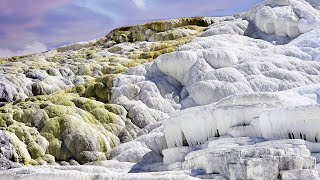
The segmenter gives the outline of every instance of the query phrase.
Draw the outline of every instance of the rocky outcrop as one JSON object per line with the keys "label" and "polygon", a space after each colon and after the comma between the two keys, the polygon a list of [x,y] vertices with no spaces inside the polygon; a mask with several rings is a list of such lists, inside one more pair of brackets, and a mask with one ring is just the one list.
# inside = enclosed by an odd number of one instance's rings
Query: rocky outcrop
{"label": "rocky outcrop", "polygon": [[[258,142],[262,140],[254,140],[246,138],[235,138],[229,139],[227,138],[223,139],[209,141],[207,148],[190,153],[185,157],[185,161],[182,163],[182,167],[188,169],[201,169],[209,174],[213,173],[217,173],[222,175],[229,179],[275,179],[277,178],[286,179],[288,175],[285,175],[289,172],[292,174],[299,175],[301,170],[309,171],[311,175],[315,168],[316,162],[314,157],[311,157],[309,152],[303,144],[303,141],[295,140],[297,141],[276,141],[271,143],[269,142]],[[318,174],[314,174],[311,179],[319,178]],[[292,149],[296,149],[293,153]]]}
{"label": "rocky outcrop", "polygon": [[8,136],[4,131],[0,130],[0,170],[6,170],[8,169],[21,167],[22,166],[12,161],[14,158],[15,154],[14,147],[11,143],[11,141]]}
{"label": "rocky outcrop", "polygon": [[235,19],[231,17],[221,18],[197,17],[192,18],[186,18],[167,20],[148,23],[141,25],[132,26],[128,27],[123,27],[113,30],[105,37],[109,40],[111,40],[117,43],[126,42],[144,41],[148,41],[152,42],[157,41],[173,40],[178,39],[184,37],[188,37],[197,33],[210,25],[220,21],[229,20]]}
{"label": "rocky outcrop", "polygon": [[[9,169],[11,160],[26,165],[56,164],[57,161],[63,164],[74,164],[74,159],[83,164],[88,162],[106,159],[106,153],[121,143],[131,141],[146,131],[140,129],[145,126],[139,122],[141,118],[135,115],[135,111],[139,111],[139,109],[128,111],[121,106],[113,104],[107,104],[111,99],[114,81],[117,76],[131,67],[151,61],[162,54],[174,51],[179,46],[189,41],[199,34],[210,24],[220,20],[216,18],[187,18],[177,20],[157,22],[129,27],[132,31],[130,42],[121,43],[112,38],[117,29],[105,37],[89,42],[78,43],[42,53],[26,56],[10,58],[1,60],[0,73],[0,107],[0,123],[4,133],[8,135],[8,141],[12,141],[12,156],[3,158],[9,161],[3,161],[4,167]],[[151,28],[159,33],[152,34],[151,42],[146,42],[138,38],[146,29]]]}
{"label": "rocky outcrop", "polygon": [[[162,54],[174,51],[179,46],[191,40],[205,29],[209,25],[215,22],[225,20],[221,18],[187,18],[175,20],[156,22],[124,28],[128,29],[124,34],[130,34],[130,40],[121,41],[113,38],[118,38],[123,37],[119,34],[123,33],[123,29],[118,29],[111,32],[105,37],[88,42],[84,42],[62,47],[45,53],[19,57],[10,58],[1,60],[0,63],[4,63],[0,68],[0,105],[20,99],[32,96],[41,95],[47,95],[60,90],[69,89],[76,86],[81,85],[78,89],[84,90],[84,86],[88,88],[83,95],[86,97],[94,97],[105,102],[110,99],[101,93],[95,93],[91,91],[99,91],[106,89],[100,82],[92,83],[95,79],[108,74],[117,74],[123,72],[129,68],[140,64],[149,62]],[[148,30],[153,31],[148,28],[150,28],[160,32],[150,35],[150,42],[144,42],[146,39],[140,37]]]}
{"label": "rocky outcrop", "polygon": [[[54,95],[32,97],[20,102],[4,106],[1,110],[1,122],[4,132],[10,133],[10,138],[17,153],[15,157],[19,162],[26,164],[40,164],[47,163],[51,164],[57,161],[67,161],[74,157],[82,163],[96,159],[105,159],[105,155],[99,152],[106,152],[119,145],[120,141],[129,140],[136,136],[138,128],[130,128],[126,125],[128,120],[126,117],[127,112],[123,107],[109,104],[104,104],[100,102],[87,99],[71,93],[59,93]],[[128,132],[129,136],[123,135],[123,132]],[[47,159],[49,155],[54,159]],[[97,152],[93,154],[86,151]]]}
{"label": "rocky outcrop", "polygon": [[13,179],[25,178],[38,179],[48,178],[99,179],[297,179],[319,179],[320,148],[319,139],[320,68],[319,13],[317,2],[310,0],[266,0],[245,13],[233,17],[213,18],[187,18],[163,21],[116,29],[104,37],[94,41],[67,46],[46,53],[6,60],[0,67],[0,100],[4,106],[0,108],[0,124],[3,141],[0,145],[0,163],[4,169],[16,167],[14,162],[24,165],[52,165],[35,167],[18,168],[0,172],[0,178]]}

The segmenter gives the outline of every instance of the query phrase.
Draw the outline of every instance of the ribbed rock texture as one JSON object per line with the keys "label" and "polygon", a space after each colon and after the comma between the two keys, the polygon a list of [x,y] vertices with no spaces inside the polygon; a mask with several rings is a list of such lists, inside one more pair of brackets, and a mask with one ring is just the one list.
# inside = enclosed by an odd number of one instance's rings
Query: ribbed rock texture
{"label": "ribbed rock texture", "polygon": [[0,68],[0,118],[0,169],[11,169],[0,172],[0,179],[137,179],[319,179],[320,148],[320,3],[315,0],[265,0],[248,11],[239,15],[217,18],[186,18],[156,22],[113,30],[105,37],[89,42],[78,43],[47,52],[24,57],[15,57],[2,60]]}

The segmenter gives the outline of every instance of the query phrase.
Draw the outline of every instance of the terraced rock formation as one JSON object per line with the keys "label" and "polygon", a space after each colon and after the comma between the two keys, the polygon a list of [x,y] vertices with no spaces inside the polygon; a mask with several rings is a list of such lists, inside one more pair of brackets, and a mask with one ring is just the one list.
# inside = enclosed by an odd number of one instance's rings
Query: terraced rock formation
{"label": "terraced rock formation", "polygon": [[[133,123],[127,116],[127,111],[124,107],[114,104],[110,104],[111,93],[114,79],[129,68],[151,61],[162,54],[174,51],[178,46],[188,42],[205,30],[209,24],[224,20],[221,18],[184,18],[186,19],[169,20],[130,27],[117,29],[111,32],[107,36],[91,42],[79,43],[59,48],[48,52],[21,57],[15,57],[2,60],[0,87],[0,99],[2,106],[0,115],[2,131],[4,138],[8,137],[14,150],[13,156],[7,158],[23,165],[60,164],[76,161],[82,164],[87,162],[106,159],[105,153],[122,142],[127,142],[136,138],[138,134],[145,132]],[[125,34],[131,38],[125,41],[119,39]],[[150,42],[140,38],[145,38],[150,35]]]}
{"label": "terraced rock formation", "polygon": [[0,108],[1,143],[0,160],[2,169],[11,169],[6,171],[0,171],[0,179],[43,179],[47,178],[66,179],[252,179],[319,179],[320,149],[320,105],[320,19],[319,2],[311,0],[266,0],[247,12],[232,17],[212,18],[189,18],[157,22],[116,29],[103,38],[94,41],[66,46],[44,53],[4,60],[0,67],[0,100],[4,106]]}

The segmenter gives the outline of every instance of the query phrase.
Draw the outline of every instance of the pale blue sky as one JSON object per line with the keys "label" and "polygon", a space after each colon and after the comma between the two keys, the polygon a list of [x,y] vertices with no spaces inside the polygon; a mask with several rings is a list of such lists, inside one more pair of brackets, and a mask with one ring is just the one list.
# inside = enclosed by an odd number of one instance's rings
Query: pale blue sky
{"label": "pale blue sky", "polygon": [[80,41],[86,41],[100,37],[106,34],[111,30],[117,27],[142,23],[154,20],[198,16],[221,16],[230,15],[245,11],[258,3],[262,0],[174,0],[176,1],[169,0],[0,0],[0,57],[25,54],[35,51],[41,51]]}

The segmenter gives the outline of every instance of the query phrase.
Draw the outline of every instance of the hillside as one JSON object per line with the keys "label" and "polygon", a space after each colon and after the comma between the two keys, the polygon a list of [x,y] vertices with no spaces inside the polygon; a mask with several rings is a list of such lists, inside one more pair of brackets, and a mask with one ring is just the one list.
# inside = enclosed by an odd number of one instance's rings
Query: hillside
{"label": "hillside", "polygon": [[314,0],[266,0],[240,15],[225,17],[205,17],[185,18],[154,22],[116,29],[105,36],[94,41],[77,43],[46,52],[25,56],[0,59],[0,170],[0,179],[177,179],[319,179],[320,148],[320,3]]}

